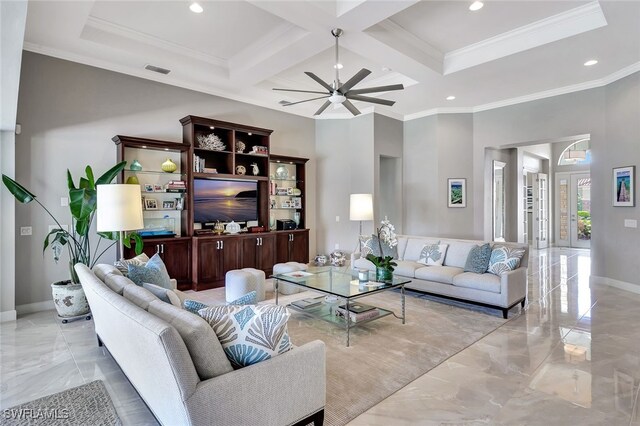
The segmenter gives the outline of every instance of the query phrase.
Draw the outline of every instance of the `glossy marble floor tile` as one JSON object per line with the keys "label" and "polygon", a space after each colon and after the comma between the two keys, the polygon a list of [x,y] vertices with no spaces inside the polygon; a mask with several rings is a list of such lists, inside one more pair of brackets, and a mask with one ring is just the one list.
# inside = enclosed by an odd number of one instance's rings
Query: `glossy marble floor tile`
{"label": "glossy marble floor tile", "polygon": [[[640,295],[605,287],[589,288],[590,252],[586,250],[552,248],[540,251],[532,250],[529,265],[529,298],[525,309],[513,308],[508,321],[494,331],[444,362],[352,421],[350,425],[563,425],[567,424],[640,426],[638,403],[640,382]],[[51,310],[25,316],[0,326],[0,408],[4,408],[98,379],[104,381],[120,417],[125,425],[154,425],[156,421],[107,351],[97,346],[92,321],[81,321],[62,325]],[[210,303],[224,302],[224,292],[214,290],[199,293],[197,298]],[[501,317],[500,310],[484,310],[490,315]],[[486,309],[462,304],[462,309]],[[436,332],[447,324],[435,324]],[[424,297],[409,292],[409,297]],[[284,300],[300,297],[292,294]]]}

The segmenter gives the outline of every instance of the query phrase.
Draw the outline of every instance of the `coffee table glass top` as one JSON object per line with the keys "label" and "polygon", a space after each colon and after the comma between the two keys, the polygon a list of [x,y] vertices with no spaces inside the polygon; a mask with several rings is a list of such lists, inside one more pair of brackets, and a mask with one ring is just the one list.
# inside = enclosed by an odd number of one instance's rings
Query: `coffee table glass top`
{"label": "coffee table glass top", "polygon": [[345,272],[336,270],[331,267],[313,267],[306,271],[298,271],[275,275],[274,274],[273,278],[324,293],[346,298],[351,298],[394,288],[410,282],[410,280],[402,277],[393,276],[392,281],[382,282],[375,282],[375,272],[369,272],[369,281],[361,283],[358,279],[357,271],[349,272]]}

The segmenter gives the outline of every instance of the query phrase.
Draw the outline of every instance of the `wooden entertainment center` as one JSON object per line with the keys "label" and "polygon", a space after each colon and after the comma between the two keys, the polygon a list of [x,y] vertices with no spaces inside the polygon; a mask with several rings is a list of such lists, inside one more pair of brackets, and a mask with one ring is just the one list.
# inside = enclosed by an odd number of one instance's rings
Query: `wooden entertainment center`
{"label": "wooden entertainment center", "polygon": [[[308,159],[274,155],[270,151],[271,130],[188,115],[179,121],[183,126],[183,143],[117,135],[113,138],[118,150],[118,161],[127,160],[127,167],[119,177],[119,182],[141,185],[145,229],[152,233],[159,229],[162,236],[144,237],[144,252],[150,256],[157,253],[162,257],[170,276],[176,279],[180,290],[201,290],[224,286],[226,271],[250,267],[263,270],[269,276],[275,263],[294,261],[305,263],[309,262],[309,230],[305,228],[305,165]],[[235,234],[215,234],[209,226],[195,221],[194,182],[201,185],[211,183],[244,183],[255,188],[257,193],[257,225],[265,229],[261,232],[243,232]],[[290,227],[296,222],[296,229],[276,230],[276,223],[281,224],[287,221]],[[124,258],[135,256],[131,249],[124,248]],[[135,159],[142,167],[138,170],[130,170]],[[184,181],[184,189],[175,189],[179,181]],[[173,169],[168,159],[176,165]]]}

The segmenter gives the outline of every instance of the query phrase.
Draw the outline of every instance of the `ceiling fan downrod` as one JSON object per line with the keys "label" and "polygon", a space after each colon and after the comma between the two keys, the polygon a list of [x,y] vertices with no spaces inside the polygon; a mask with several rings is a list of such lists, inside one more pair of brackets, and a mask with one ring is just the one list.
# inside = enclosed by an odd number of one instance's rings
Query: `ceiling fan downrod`
{"label": "ceiling fan downrod", "polygon": [[338,90],[340,86],[339,75],[340,62],[339,61],[339,37],[343,34],[343,30],[339,28],[335,28],[331,30],[331,34],[335,37],[335,62],[334,67],[335,71],[334,90]]}

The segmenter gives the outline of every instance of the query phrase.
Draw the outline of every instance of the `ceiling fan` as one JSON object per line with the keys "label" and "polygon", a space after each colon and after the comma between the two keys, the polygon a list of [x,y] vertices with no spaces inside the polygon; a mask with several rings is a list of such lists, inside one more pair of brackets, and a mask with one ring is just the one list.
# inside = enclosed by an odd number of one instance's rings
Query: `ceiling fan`
{"label": "ceiling fan", "polygon": [[355,86],[370,74],[370,70],[363,68],[343,84],[339,78],[339,70],[342,66],[339,61],[339,38],[343,33],[342,29],[336,28],[330,32],[335,38],[335,78],[332,85],[327,83],[311,72],[304,73],[326,89],[327,92],[317,91],[286,89],[273,88],[274,91],[280,91],[319,94],[324,95],[318,97],[296,102],[281,101],[282,106],[289,106],[311,101],[328,98],[322,106],[316,111],[314,115],[319,115],[328,107],[332,104],[341,104],[356,117],[360,112],[349,100],[353,100],[367,102],[389,106],[394,105],[395,101],[393,101],[366,96],[361,96],[364,94],[397,90],[404,90],[403,84],[398,84],[358,89],[351,89]]}

